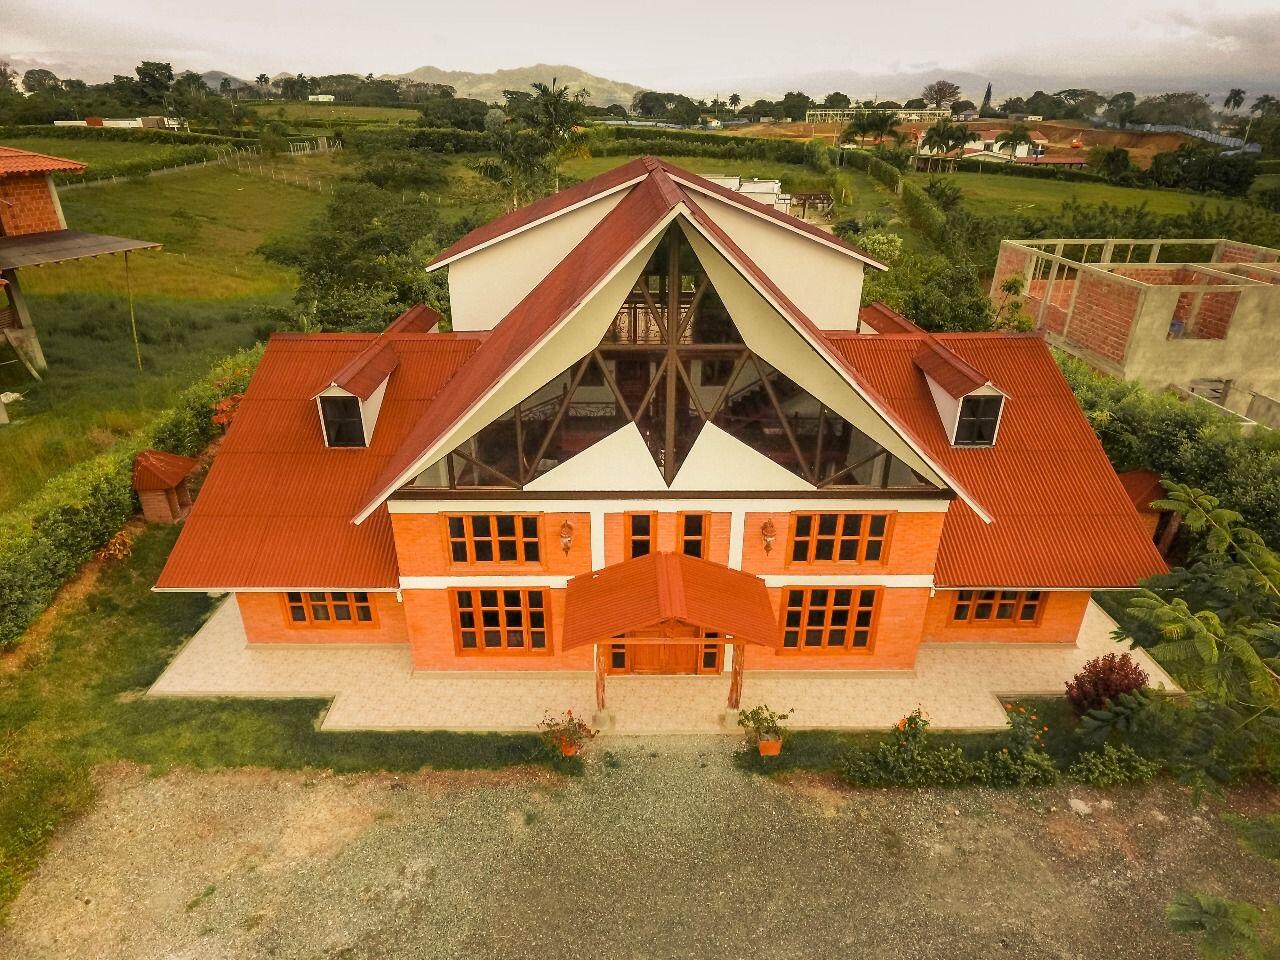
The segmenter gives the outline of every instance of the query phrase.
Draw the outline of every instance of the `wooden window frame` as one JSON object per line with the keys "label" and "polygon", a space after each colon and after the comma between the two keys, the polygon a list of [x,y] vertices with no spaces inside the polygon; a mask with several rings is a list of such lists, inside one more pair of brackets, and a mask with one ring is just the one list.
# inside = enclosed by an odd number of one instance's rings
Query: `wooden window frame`
{"label": "wooden window frame", "polygon": [[[891,511],[800,511],[792,514],[785,557],[787,565],[808,567],[823,564],[846,564],[853,563],[883,566],[888,562],[894,523],[895,513]],[[816,557],[820,518],[825,515],[836,516],[837,532],[821,537],[833,540],[833,556],[829,559],[820,559]],[[850,535],[843,532],[846,517],[857,516],[862,518],[858,533]],[[848,541],[856,542],[856,556],[851,559],[840,559],[841,544]],[[884,518],[884,529],[881,535],[875,536],[870,535],[870,526],[876,518]],[[802,537],[797,530],[803,517],[811,517],[811,532]],[[806,559],[795,559],[795,550],[797,541],[807,541]],[[873,542],[880,543],[880,554],[878,558],[867,560],[868,545]]]}
{"label": "wooden window frame", "polygon": [[[1048,591],[1006,590],[961,590],[955,591],[948,608],[948,623],[953,626],[1035,627],[1040,625],[1048,596]],[[997,618],[998,609],[1004,603],[1013,604],[1012,615],[1007,618]],[[990,604],[991,610],[988,616],[978,617],[978,608],[984,604]],[[1034,617],[1024,620],[1021,615],[1027,606],[1034,606]]]}
{"label": "wooden window frame", "polygon": [[[961,399],[957,412],[954,446],[965,447],[989,447],[994,445],[998,434],[1004,399],[1003,395],[992,395],[966,396]],[[976,407],[988,410],[993,404],[995,409],[994,414],[972,412],[966,415],[966,407],[972,410]],[[981,439],[979,435],[983,425],[990,424],[990,439]],[[962,439],[962,431],[967,428],[971,433]]]}
{"label": "wooden window frame", "polygon": [[[793,586],[782,587],[781,624],[782,645],[778,648],[781,654],[869,654],[874,652],[883,597],[883,588],[866,586]],[[822,627],[824,640],[821,645],[804,645],[810,612],[816,609],[825,610]],[[827,642],[831,631],[838,626],[832,623],[833,613],[841,610],[848,612],[847,637],[843,644],[833,645]],[[830,595],[825,606],[817,607],[812,602],[814,592],[826,591]],[[858,630],[867,630],[867,642],[863,645],[854,645],[854,632]],[[799,626],[788,627],[788,615],[793,609],[800,612]],[[836,592],[850,590],[849,604],[836,603]],[[857,626],[857,614],[869,611],[869,622],[864,626]],[[797,632],[796,646],[786,646],[787,632]],[[799,592],[803,595],[799,607],[792,606],[791,592]],[[863,594],[872,594],[869,606],[863,603]]]}
{"label": "wooden window frame", "polygon": [[[443,533],[445,544],[445,554],[451,567],[456,567],[501,565],[544,568],[547,553],[541,514],[500,513],[452,513],[444,515]],[[474,520],[481,517],[489,519],[491,534],[487,537],[477,538],[474,531]],[[492,544],[493,560],[477,559],[476,540],[487,541]],[[500,518],[513,518],[516,532],[510,537],[498,535],[498,522]],[[518,559],[506,560],[499,558],[502,541],[515,543]],[[528,536],[523,533],[524,522],[528,519],[533,519],[537,531],[534,536]],[[453,549],[456,544],[462,544],[466,555],[464,560],[455,559]],[[529,543],[537,543],[538,559],[528,559],[527,555]],[[463,527],[462,536],[455,536],[451,528],[452,520],[459,520]]]}
{"label": "wooden window frame", "polygon": [[[550,656],[553,652],[550,606],[551,589],[546,587],[519,588],[511,587],[465,587],[450,589],[449,593],[456,654],[460,656]],[[497,646],[486,646],[484,640],[485,625],[478,619],[473,627],[463,627],[463,613],[471,611],[478,615],[486,610],[497,610],[502,643]],[[545,646],[533,647],[531,633],[535,628],[531,627],[532,612],[541,612],[544,623],[540,629],[545,635]],[[521,646],[510,646],[508,638],[509,633],[522,629],[526,635],[526,642]],[[476,647],[468,647],[463,644],[463,631],[475,632]],[[520,611],[520,625],[511,625],[506,622],[508,612]],[[486,606],[481,595],[493,592],[496,596],[497,606]],[[475,606],[465,609],[461,602],[462,594],[470,595]],[[541,594],[541,606],[531,606],[529,600],[534,593]],[[507,603],[507,593],[518,594],[518,604]]]}
{"label": "wooden window frame", "polygon": [[[657,552],[658,514],[654,512],[637,511],[624,514],[624,560],[634,559],[638,556],[650,555]],[[649,532],[647,536],[649,550],[648,548],[647,554],[634,554],[633,549],[633,542],[637,538],[633,531],[634,518],[642,516],[647,517],[649,521]]]}
{"label": "wooden window frame", "polygon": [[[280,595],[286,625],[294,629],[331,628],[351,628],[362,629],[378,627],[379,621],[377,608],[373,593],[366,591],[286,591]],[[351,616],[347,619],[336,619],[337,606],[349,606]],[[312,611],[314,606],[324,606],[329,615],[328,619],[317,619]],[[369,620],[358,619],[360,607],[368,608]],[[292,616],[295,608],[303,610],[305,619],[297,620]],[[345,595],[346,599],[338,599],[336,595]],[[359,597],[365,598],[362,602]]]}
{"label": "wooden window frame", "polygon": [[[317,398],[322,424],[322,428],[326,447],[330,449],[338,449],[367,448],[367,442],[363,424],[363,406],[358,397],[339,394],[321,395]],[[354,404],[354,416],[334,416],[331,406],[337,403],[347,406]],[[358,436],[349,440],[343,440],[336,436],[345,427],[353,425]]]}
{"label": "wooden window frame", "polygon": [[694,538],[685,533],[685,522],[688,517],[700,517],[702,521],[702,531],[699,538],[700,542],[700,553],[696,555],[702,559],[709,559],[708,555],[710,544],[710,531],[712,514],[704,511],[691,511],[677,513],[677,547],[680,554],[695,556],[686,552],[686,543]]}

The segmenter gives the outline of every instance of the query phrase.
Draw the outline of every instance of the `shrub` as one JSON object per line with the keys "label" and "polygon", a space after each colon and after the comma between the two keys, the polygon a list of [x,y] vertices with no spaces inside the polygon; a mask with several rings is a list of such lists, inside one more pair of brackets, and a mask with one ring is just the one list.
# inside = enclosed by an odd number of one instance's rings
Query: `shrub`
{"label": "shrub", "polygon": [[956,786],[973,780],[975,773],[974,765],[967,760],[959,747],[932,748],[929,744],[928,721],[918,707],[909,715],[901,719],[888,738],[871,750],[857,749],[851,751],[840,761],[840,771],[846,782],[856,786]]}
{"label": "shrub", "polygon": [[1128,694],[1143,689],[1148,684],[1148,676],[1128,653],[1120,654],[1113,653],[1090,661],[1066,685],[1066,695],[1078,715],[1082,716],[1090,710],[1099,709],[1122,694]]}
{"label": "shrub", "polygon": [[975,766],[975,779],[987,786],[1008,787],[1054,784],[1058,779],[1059,773],[1052,759],[1043,749],[1044,736],[1049,730],[1036,712],[1021,704],[1005,703],[1007,726],[1001,746],[985,755]]}
{"label": "shrub", "polygon": [[847,238],[873,257],[888,265],[892,265],[902,258],[904,243],[902,237],[896,234],[883,231],[873,231]]}
{"label": "shrub", "polygon": [[184,391],[172,408],[158,415],[152,423],[103,454],[76,465],[51,479],[36,495],[0,517],[0,650],[15,645],[25,630],[46,607],[62,583],[99,548],[110,541],[138,507],[131,485],[132,461],[138,450],[152,448],[188,455],[198,452],[216,434],[212,416],[216,402],[226,395],[244,391],[261,349],[248,349],[231,356],[214,366],[210,374]]}
{"label": "shrub", "polygon": [[754,743],[764,739],[782,739],[785,731],[782,725],[783,721],[788,720],[795,710],[777,713],[766,705],[762,704],[746,711],[740,711],[737,720],[738,725],[746,730],[748,738]]}
{"label": "shrub", "polygon": [[1067,771],[1067,778],[1073,781],[1101,787],[1118,786],[1150,782],[1160,771],[1162,766],[1157,762],[1145,759],[1126,743],[1119,746],[1105,744],[1101,752],[1093,751],[1082,753]]}

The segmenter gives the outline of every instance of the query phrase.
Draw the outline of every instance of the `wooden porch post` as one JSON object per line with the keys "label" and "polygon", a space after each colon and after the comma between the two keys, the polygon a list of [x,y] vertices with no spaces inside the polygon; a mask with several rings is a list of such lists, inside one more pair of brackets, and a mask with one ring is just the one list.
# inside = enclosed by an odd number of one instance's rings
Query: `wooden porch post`
{"label": "wooden porch post", "polygon": [[595,647],[595,686],[597,709],[603,711],[605,708],[605,675],[604,658],[605,654],[602,648],[602,644],[597,643]]}
{"label": "wooden porch post", "polygon": [[732,643],[733,657],[731,668],[731,682],[728,697],[728,708],[737,710],[740,706],[742,689],[744,652],[745,645],[741,643]]}

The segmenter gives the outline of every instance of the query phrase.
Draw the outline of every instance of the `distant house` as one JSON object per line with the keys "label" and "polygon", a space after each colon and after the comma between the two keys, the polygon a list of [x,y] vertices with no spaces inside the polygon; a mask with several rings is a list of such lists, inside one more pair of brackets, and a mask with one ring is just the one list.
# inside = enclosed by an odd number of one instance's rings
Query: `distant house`
{"label": "distant house", "polygon": [[969,109],[955,115],[954,119],[963,122],[971,122],[979,120],[981,116],[977,109]]}
{"label": "distant house", "polygon": [[706,177],[711,182],[743,195],[783,213],[789,213],[791,209],[792,197],[783,191],[781,181],[774,179],[744,179],[740,177],[723,175]]}
{"label": "distant house", "polygon": [[313,95],[308,95],[308,102],[332,103],[335,99],[335,95],[325,94],[317,94]]}

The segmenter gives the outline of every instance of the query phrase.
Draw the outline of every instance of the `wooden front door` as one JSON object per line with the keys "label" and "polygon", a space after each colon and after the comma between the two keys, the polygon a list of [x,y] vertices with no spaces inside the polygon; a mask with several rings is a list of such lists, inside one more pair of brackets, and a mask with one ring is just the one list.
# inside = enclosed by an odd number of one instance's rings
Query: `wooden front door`
{"label": "wooden front door", "polygon": [[697,673],[700,645],[692,643],[674,643],[668,644],[649,643],[629,645],[630,674],[690,674]]}
{"label": "wooden front door", "polygon": [[644,675],[719,674],[723,668],[724,643],[703,643],[695,642],[673,643],[635,643],[616,642],[607,647],[607,673]]}

